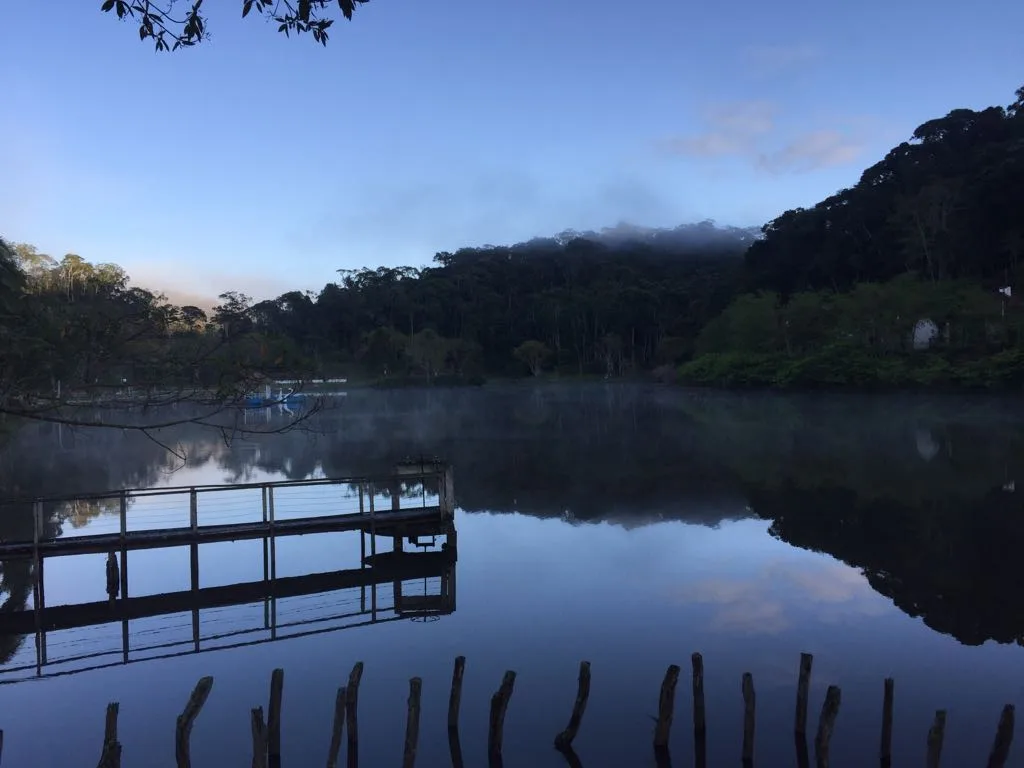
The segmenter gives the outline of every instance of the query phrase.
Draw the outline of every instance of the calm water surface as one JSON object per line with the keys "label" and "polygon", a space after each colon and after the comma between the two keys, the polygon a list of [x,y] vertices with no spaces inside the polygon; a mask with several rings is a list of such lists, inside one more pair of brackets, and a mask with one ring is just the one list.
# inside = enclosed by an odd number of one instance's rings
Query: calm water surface
{"label": "calm water surface", "polygon": [[[579,660],[593,662],[593,692],[576,748],[585,767],[654,765],[649,747],[661,678],[670,663],[683,666],[671,749],[676,765],[692,765],[688,656],[701,650],[705,663],[710,765],[738,763],[742,716],[741,675],[751,671],[757,692],[757,761],[761,765],[793,764],[791,728],[799,652],[813,652],[812,728],[828,684],[842,687],[842,706],[833,742],[833,766],[876,765],[883,678],[896,678],[895,752],[898,764],[923,763],[927,730],[937,707],[949,710],[944,765],[983,763],[1003,704],[1024,705],[1024,574],[1019,557],[1024,539],[1024,410],[1015,400],[709,395],[656,387],[593,385],[398,392],[352,392],[302,431],[232,440],[194,426],[160,434],[188,458],[183,462],[141,435],[29,427],[5,445],[0,456],[0,481],[7,496],[380,473],[408,455],[433,455],[454,463],[458,538],[456,610],[431,622],[403,620],[342,628],[366,618],[330,619],[362,608],[359,588],[278,600],[278,636],[314,627],[324,633],[121,665],[121,623],[47,633],[47,664],[37,680],[34,635],[0,637],[0,682],[0,703],[5,766],[72,766],[99,759],[105,703],[118,700],[125,765],[172,766],[174,721],[199,676],[214,675],[214,689],[192,732],[194,765],[247,766],[250,759],[249,709],[266,704],[271,668],[284,667],[283,761],[288,767],[324,764],[330,735],[334,694],[355,661],[366,662],[360,696],[361,764],[371,766],[400,764],[409,677],[423,677],[420,766],[450,766],[444,723],[453,657],[467,656],[461,735],[467,765],[484,763],[488,702],[507,668],[519,673],[506,722],[506,766],[565,766],[549,744],[571,712]],[[359,567],[359,534],[333,533],[281,539],[275,556],[278,577]],[[46,560],[47,606],[105,599],[104,555],[84,555]],[[145,595],[189,589],[189,550],[179,548],[130,553],[130,593]],[[262,544],[252,541],[202,545],[201,587],[262,579]],[[263,602],[203,610],[203,638],[247,631],[202,647],[270,639]],[[191,613],[131,621],[130,646],[192,647]],[[48,524],[65,534],[117,530],[116,507],[48,505]],[[281,515],[351,509],[354,499],[336,488],[304,490],[282,505]],[[32,608],[31,564],[3,562],[3,612]],[[129,512],[132,527],[165,524],[188,511],[140,501]],[[31,535],[31,515],[15,508],[0,519],[0,537]],[[219,507],[222,522],[260,518],[259,497]],[[393,617],[391,585],[379,588],[379,618]],[[405,583],[409,595],[431,593],[438,579]],[[51,676],[101,663],[105,668]],[[161,650],[132,652],[132,662]]]}

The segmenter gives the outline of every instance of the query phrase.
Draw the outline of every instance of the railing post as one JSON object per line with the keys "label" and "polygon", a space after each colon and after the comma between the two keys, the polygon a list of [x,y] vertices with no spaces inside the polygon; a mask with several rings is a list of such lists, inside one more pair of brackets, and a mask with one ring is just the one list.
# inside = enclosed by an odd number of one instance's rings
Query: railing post
{"label": "railing post", "polygon": [[198,497],[196,489],[194,487],[190,489],[190,527],[193,533],[197,533],[198,525]]}
{"label": "railing post", "polygon": [[273,529],[275,520],[275,516],[274,497],[273,493],[274,489],[272,485],[267,487],[268,499],[268,517],[271,528]]}
{"label": "railing post", "polygon": [[[371,559],[376,567],[376,537],[375,514],[375,486],[372,481],[368,485],[369,512],[370,518],[370,541]],[[371,621],[376,621],[377,615],[377,589],[378,585],[376,579],[372,585],[371,600]]]}
{"label": "railing post", "polygon": [[33,503],[33,544],[36,550],[42,537],[43,521],[43,504],[40,500]]}
{"label": "railing post", "polygon": [[120,515],[120,537],[123,542],[126,537],[127,529],[127,509],[128,491],[123,490],[120,495],[120,507],[119,511]]}
{"label": "railing post", "polygon": [[442,517],[449,519],[454,518],[455,504],[453,480],[453,471],[451,465],[445,464],[440,474],[441,484],[441,496],[440,500]]}

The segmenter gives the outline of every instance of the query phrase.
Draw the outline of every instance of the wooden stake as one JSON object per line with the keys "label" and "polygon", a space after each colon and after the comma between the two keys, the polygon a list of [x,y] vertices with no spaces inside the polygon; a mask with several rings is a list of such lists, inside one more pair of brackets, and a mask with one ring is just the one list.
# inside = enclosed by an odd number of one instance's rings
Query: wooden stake
{"label": "wooden stake", "polygon": [[356,662],[350,674],[346,694],[346,726],[348,731],[347,744],[347,768],[358,768],[358,724],[357,719],[358,691],[363,671],[363,662]]}
{"label": "wooden stake", "polygon": [[270,688],[269,706],[267,716],[267,726],[268,764],[273,765],[280,760],[281,750],[281,712],[283,689],[284,671],[280,668],[275,668],[272,673]]}
{"label": "wooden stake", "polygon": [[415,764],[418,743],[422,682],[420,677],[412,677],[410,681],[410,689],[407,707],[407,718],[403,757],[403,768],[414,768]]}
{"label": "wooden stake", "polygon": [[347,692],[345,687],[340,687],[337,692],[336,696],[332,734],[327,763],[327,768],[336,768],[339,755],[345,717],[346,702]]}
{"label": "wooden stake", "polygon": [[693,717],[695,738],[703,738],[706,734],[706,720],[704,690],[704,677],[702,657],[700,653],[693,653],[691,657],[692,667]]}
{"label": "wooden stake", "polygon": [[880,763],[883,768],[890,768],[891,762],[894,694],[894,678],[886,678],[884,682],[884,690],[880,752]]}
{"label": "wooden stake", "polygon": [[565,759],[569,767],[570,768],[583,768],[582,762],[571,746],[558,750]]}
{"label": "wooden stake", "polygon": [[190,749],[190,737],[193,724],[210,694],[213,683],[213,677],[207,676],[200,679],[194,689],[181,715],[177,717],[175,747],[176,759],[178,768],[191,768]]}
{"label": "wooden stake", "polygon": [[830,742],[841,703],[841,692],[838,686],[828,686],[819,721],[815,744],[816,761],[818,768],[828,768],[829,762],[829,756]]}
{"label": "wooden stake", "polygon": [[755,730],[755,712],[756,696],[751,673],[744,673],[742,679],[742,691],[744,706],[743,740],[742,745],[742,760],[745,766],[752,765],[754,752]]}
{"label": "wooden stake", "polygon": [[258,707],[251,710],[251,724],[253,749],[252,768],[267,768],[267,740],[268,736],[263,714],[263,707]]}
{"label": "wooden stake", "polygon": [[492,697],[490,709],[490,714],[488,740],[488,752],[491,762],[500,764],[502,751],[504,719],[509,701],[513,692],[516,673],[510,670],[505,672],[500,688]]}
{"label": "wooden stake", "polygon": [[448,731],[448,736],[450,755],[452,764],[452,768],[464,768],[464,766],[458,729],[456,728],[450,728]]}
{"label": "wooden stake", "polygon": [[118,741],[117,730],[117,722],[119,707],[117,701],[107,704],[105,723],[105,730],[102,750],[98,768],[120,768],[122,747]]}
{"label": "wooden stake", "polygon": [[579,730],[589,697],[591,676],[589,660],[580,662],[578,681],[578,690],[569,722],[566,728],[556,736],[554,744],[557,749],[562,750],[571,749],[571,745]]}
{"label": "wooden stake", "polygon": [[935,716],[933,724],[929,730],[927,742],[927,757],[926,764],[928,768],[937,768],[940,764],[941,754],[943,743],[946,718],[946,710],[937,710]]}
{"label": "wooden stake", "polygon": [[795,718],[795,733],[803,735],[806,731],[810,677],[812,672],[813,654],[801,653],[799,671]]}
{"label": "wooden stake", "polygon": [[668,667],[661,686],[659,698],[659,712],[654,735],[654,746],[656,750],[667,750],[673,717],[676,688],[681,667],[673,664]]}
{"label": "wooden stake", "polygon": [[458,728],[459,714],[461,699],[462,685],[465,666],[465,657],[459,655],[455,660],[452,679],[448,712],[448,726],[449,730]]}
{"label": "wooden stake", "polygon": [[1008,758],[1009,752],[1013,737],[1015,714],[1015,706],[1007,703],[1003,708],[998,725],[996,737],[987,764],[988,768],[1003,768]]}
{"label": "wooden stake", "polygon": [[810,768],[809,753],[806,734],[794,734],[797,757],[797,768]]}

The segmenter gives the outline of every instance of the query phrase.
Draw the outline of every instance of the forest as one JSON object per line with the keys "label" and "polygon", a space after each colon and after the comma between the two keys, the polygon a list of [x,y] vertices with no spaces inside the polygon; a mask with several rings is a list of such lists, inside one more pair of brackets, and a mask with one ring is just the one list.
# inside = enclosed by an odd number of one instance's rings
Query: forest
{"label": "forest", "polygon": [[70,254],[56,260],[23,243],[0,244],[0,412],[43,419],[70,396],[116,398],[130,386],[158,403],[206,397],[211,401],[237,398],[268,377],[345,377],[394,386],[413,383],[474,383],[487,377],[652,375],[689,384],[734,387],[1016,387],[1024,384],[1024,321],[1017,289],[1024,243],[1024,87],[1009,106],[958,110],[924,123],[856,182],[808,209],[789,210],[757,230],[698,222],[663,231],[624,227],[597,233],[571,231],[510,246],[485,246],[435,254],[430,266],[344,270],[318,293],[291,291],[261,302],[237,292],[225,292],[211,312],[192,306],[175,307],[158,294],[131,285],[123,269]]}

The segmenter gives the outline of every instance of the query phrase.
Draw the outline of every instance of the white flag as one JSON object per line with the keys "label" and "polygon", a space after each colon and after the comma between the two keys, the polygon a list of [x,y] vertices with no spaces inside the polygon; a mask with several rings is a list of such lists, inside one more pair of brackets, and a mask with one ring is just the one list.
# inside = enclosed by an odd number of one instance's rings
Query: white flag
{"label": "white flag", "polygon": [[999,292],[1004,295],[1008,297],[1011,297],[1012,293],[1012,291],[1011,287],[1007,286],[1000,289]]}

